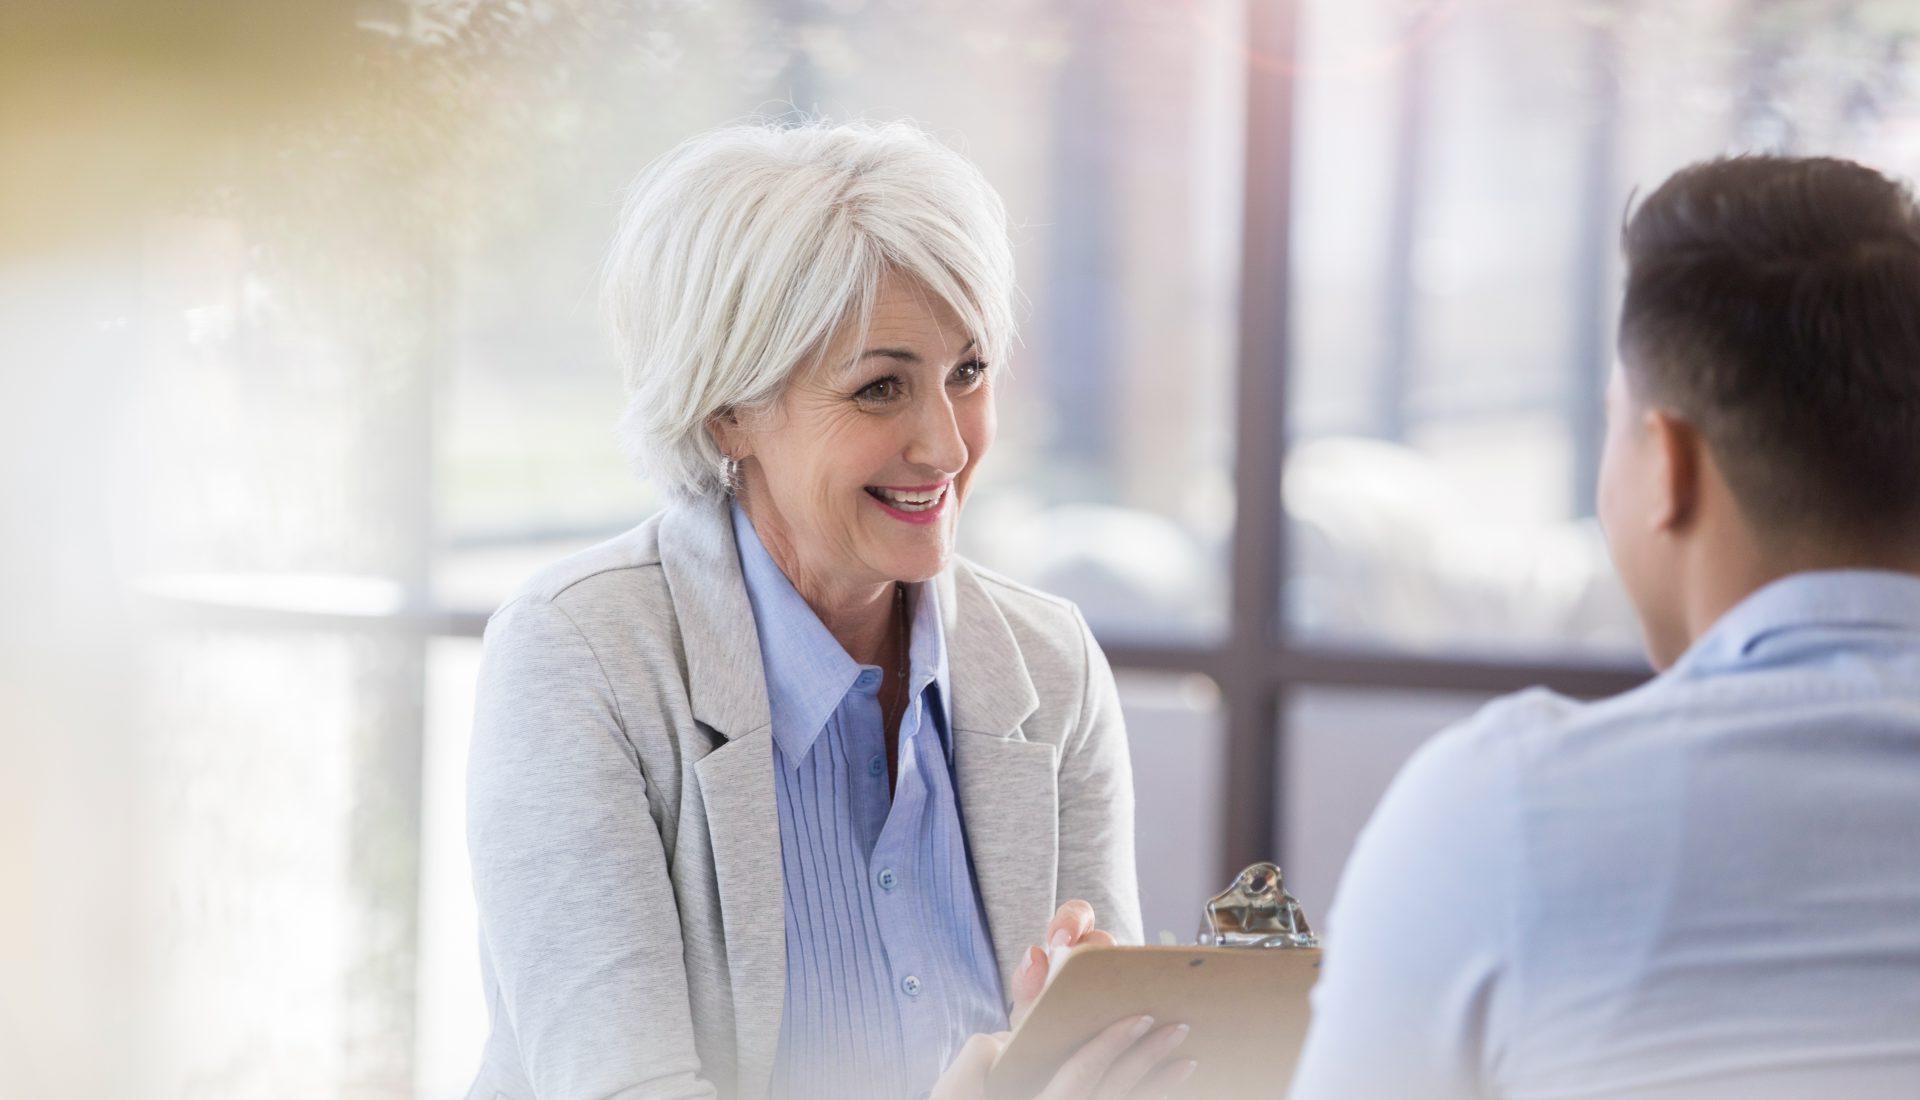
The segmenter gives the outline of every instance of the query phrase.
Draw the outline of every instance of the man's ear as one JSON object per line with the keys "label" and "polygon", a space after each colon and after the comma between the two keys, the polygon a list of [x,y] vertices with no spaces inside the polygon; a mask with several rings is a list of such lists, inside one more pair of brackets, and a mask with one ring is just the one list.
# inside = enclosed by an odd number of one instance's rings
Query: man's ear
{"label": "man's ear", "polygon": [[1664,411],[1652,409],[1645,411],[1643,427],[1650,433],[1655,463],[1652,503],[1654,510],[1652,519],[1657,530],[1670,534],[1683,532],[1693,521],[1700,505],[1706,457],[1703,440],[1693,425]]}

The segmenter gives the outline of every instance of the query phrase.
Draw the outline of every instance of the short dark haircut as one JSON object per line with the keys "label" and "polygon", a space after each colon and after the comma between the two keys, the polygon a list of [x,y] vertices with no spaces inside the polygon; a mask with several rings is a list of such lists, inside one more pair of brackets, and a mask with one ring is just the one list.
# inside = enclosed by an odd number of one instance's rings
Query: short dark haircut
{"label": "short dark haircut", "polygon": [[1627,286],[1617,336],[1630,388],[1641,401],[1671,411],[1699,430],[1746,516],[1766,533],[1879,540],[1920,536],[1920,212],[1908,187],[1862,165],[1839,159],[1747,155],[1687,166],[1630,210],[1623,231]]}

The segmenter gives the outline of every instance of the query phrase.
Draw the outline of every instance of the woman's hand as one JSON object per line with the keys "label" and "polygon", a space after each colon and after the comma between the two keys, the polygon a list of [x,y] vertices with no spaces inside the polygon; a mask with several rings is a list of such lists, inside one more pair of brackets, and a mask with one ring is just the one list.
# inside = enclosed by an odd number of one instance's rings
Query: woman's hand
{"label": "woman's hand", "polygon": [[[1191,1059],[1173,1059],[1168,1056],[1188,1035],[1186,1024],[1155,1028],[1151,1016],[1129,1016],[1116,1021],[1084,1044],[1061,1065],[1047,1085],[1033,1100],[1146,1100],[1165,1096],[1198,1067]],[[972,1035],[930,1093],[930,1100],[984,1100],[989,1070],[1010,1040],[1010,1032]]]}
{"label": "woman's hand", "polygon": [[1044,933],[1042,946],[1030,946],[1012,979],[1012,1008],[1010,1014],[1010,1025],[1018,1027],[1045,986],[1054,960],[1050,953],[1057,949],[1087,945],[1114,946],[1116,941],[1110,933],[1095,928],[1095,915],[1090,903],[1080,899],[1071,899],[1059,907]]}
{"label": "woman's hand", "polygon": [[[1185,1024],[1154,1028],[1154,1020],[1147,1016],[1129,1016],[1116,1021],[1082,1046],[1060,1066],[1046,1088],[1033,1100],[1124,1100],[1165,1096],[1198,1067],[1196,1061],[1168,1057],[1189,1034]],[[1115,945],[1112,935],[1095,927],[1095,913],[1085,900],[1073,899],[1060,906],[1044,933],[1045,948],[1030,945],[1013,978],[1012,1025],[1019,1026],[1045,986],[1052,962],[1050,950],[1088,945]],[[929,1100],[985,1100],[988,1072],[1010,1040],[1011,1032],[973,1035],[936,1084]]]}

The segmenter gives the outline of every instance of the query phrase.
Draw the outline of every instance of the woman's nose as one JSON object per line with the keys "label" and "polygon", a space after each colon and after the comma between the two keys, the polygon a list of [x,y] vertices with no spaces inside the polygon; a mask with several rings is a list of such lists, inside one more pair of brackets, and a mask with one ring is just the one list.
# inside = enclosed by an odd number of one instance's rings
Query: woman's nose
{"label": "woman's nose", "polygon": [[947,475],[957,474],[965,465],[968,457],[968,447],[962,434],[954,406],[944,395],[923,403],[914,420],[913,434],[904,456],[910,463],[938,470]]}

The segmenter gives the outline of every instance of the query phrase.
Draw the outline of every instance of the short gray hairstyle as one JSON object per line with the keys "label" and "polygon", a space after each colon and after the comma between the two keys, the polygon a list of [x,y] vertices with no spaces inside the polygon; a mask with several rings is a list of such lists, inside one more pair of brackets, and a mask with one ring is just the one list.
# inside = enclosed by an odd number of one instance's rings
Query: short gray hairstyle
{"label": "short gray hairstyle", "polygon": [[642,474],[680,500],[724,492],[723,458],[707,427],[723,411],[772,403],[796,367],[817,360],[844,325],[867,326],[882,277],[892,272],[913,278],[954,310],[987,363],[1002,363],[1013,336],[1013,266],[1004,203],[974,165],[915,125],[903,123],[815,124],[732,126],[690,138],[643,169],[632,184],[603,271],[602,294],[622,364],[628,402],[617,429],[623,449]]}

